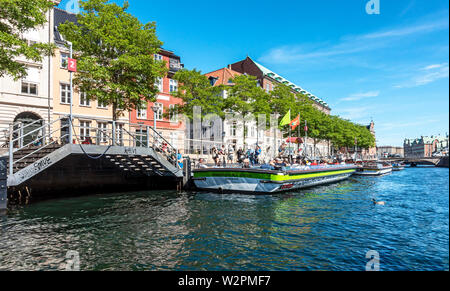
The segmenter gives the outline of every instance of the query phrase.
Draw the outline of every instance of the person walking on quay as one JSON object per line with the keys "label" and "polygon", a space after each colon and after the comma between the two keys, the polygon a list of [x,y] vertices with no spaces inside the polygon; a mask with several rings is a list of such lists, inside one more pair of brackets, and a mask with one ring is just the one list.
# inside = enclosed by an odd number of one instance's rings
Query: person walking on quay
{"label": "person walking on quay", "polygon": [[234,155],[234,149],[232,145],[231,144],[228,146],[227,155],[228,161],[231,165],[233,163]]}
{"label": "person walking on quay", "polygon": [[286,147],[286,143],[284,141],[280,146],[278,150],[279,154],[279,157],[282,158],[285,154]]}
{"label": "person walking on quay", "polygon": [[244,153],[245,152],[241,149],[243,148],[239,148],[237,152],[237,160],[239,164],[241,164],[245,158]]}
{"label": "person walking on quay", "polygon": [[222,146],[219,152],[220,158],[224,167],[226,167],[227,160],[226,155],[226,151],[227,153],[225,146],[226,145],[222,145]]}
{"label": "person walking on quay", "polygon": [[211,150],[212,158],[214,162],[215,166],[217,166],[219,161],[219,157],[218,150],[217,151],[216,147],[213,147]]}
{"label": "person walking on quay", "polygon": [[258,145],[256,146],[255,155],[255,164],[259,164],[260,162],[260,157],[262,153],[262,150],[260,146]]}
{"label": "person walking on quay", "polygon": [[255,152],[254,151],[250,146],[247,151],[247,159],[249,159],[249,160],[253,167],[254,163],[254,156]]}

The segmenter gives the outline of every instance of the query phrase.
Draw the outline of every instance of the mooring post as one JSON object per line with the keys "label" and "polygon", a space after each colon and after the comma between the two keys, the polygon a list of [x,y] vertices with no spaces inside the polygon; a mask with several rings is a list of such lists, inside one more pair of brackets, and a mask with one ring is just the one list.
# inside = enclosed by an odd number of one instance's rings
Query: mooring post
{"label": "mooring post", "polygon": [[191,163],[190,157],[186,157],[183,161],[183,187],[184,189],[188,189],[190,186],[192,172]]}
{"label": "mooring post", "polygon": [[13,143],[13,132],[14,128],[12,124],[10,127],[9,138],[9,174],[12,175],[13,173]]}
{"label": "mooring post", "polygon": [[8,169],[7,165],[8,161],[7,157],[0,157],[0,212],[1,212],[7,209],[7,173]]}

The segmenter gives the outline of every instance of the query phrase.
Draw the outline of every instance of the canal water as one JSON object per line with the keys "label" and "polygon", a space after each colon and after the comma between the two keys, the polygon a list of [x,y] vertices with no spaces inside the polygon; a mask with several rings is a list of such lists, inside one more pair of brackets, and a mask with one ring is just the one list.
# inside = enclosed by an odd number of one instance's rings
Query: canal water
{"label": "canal water", "polygon": [[[6,216],[0,216],[0,270],[65,270],[68,261],[65,257],[75,258],[78,253],[81,270],[357,270],[364,271],[368,262],[367,251],[378,251],[381,270],[449,270],[449,169],[424,168],[412,168],[383,177],[354,177],[342,183],[291,193],[273,196],[218,195],[207,193],[146,192],[99,195],[46,201],[10,210]],[[386,206],[373,206],[372,198],[386,202]]]}

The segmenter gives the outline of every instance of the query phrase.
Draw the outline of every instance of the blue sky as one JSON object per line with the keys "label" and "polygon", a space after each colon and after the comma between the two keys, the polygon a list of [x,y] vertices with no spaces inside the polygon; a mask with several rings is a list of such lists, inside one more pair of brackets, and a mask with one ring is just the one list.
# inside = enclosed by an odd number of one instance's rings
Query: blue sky
{"label": "blue sky", "polygon": [[[367,14],[365,7],[368,0],[314,1],[306,0],[252,1],[207,1],[203,0],[175,1],[129,0],[130,6],[129,12],[135,15],[143,22],[156,21],[158,37],[164,42],[164,47],[180,55],[185,66],[190,69],[196,68],[205,73],[218,69],[249,56],[274,71],[329,103],[333,114],[364,124],[375,121],[378,145],[402,145],[403,139],[431,135],[444,134],[449,131],[449,1],[437,0],[380,0],[380,14]],[[75,0],[63,0],[59,7],[65,9],[67,3]]]}

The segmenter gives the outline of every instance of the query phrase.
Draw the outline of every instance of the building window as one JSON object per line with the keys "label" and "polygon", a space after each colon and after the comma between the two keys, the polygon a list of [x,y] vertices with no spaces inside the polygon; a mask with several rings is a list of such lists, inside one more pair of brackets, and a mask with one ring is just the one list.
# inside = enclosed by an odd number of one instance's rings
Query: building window
{"label": "building window", "polygon": [[107,103],[104,101],[97,100],[97,107],[101,109],[107,109],[108,107]]}
{"label": "building window", "polygon": [[24,81],[22,81],[21,91],[23,94],[38,95],[38,89],[37,84]]}
{"label": "building window", "polygon": [[147,147],[148,143],[147,136],[147,131],[141,128],[138,129],[137,128],[135,133],[136,139],[136,146],[139,147]]}
{"label": "building window", "polygon": [[176,107],[176,105],[174,104],[170,104],[169,107],[169,120],[172,122],[177,122],[178,120],[178,114],[174,111]]}
{"label": "building window", "polygon": [[178,81],[171,79],[170,80],[170,93],[175,92],[179,91],[178,90]]}
{"label": "building window", "polygon": [[270,84],[266,84],[266,92],[269,93],[270,91]]}
{"label": "building window", "polygon": [[251,137],[255,137],[256,133],[255,135],[255,127],[251,126],[250,129]]}
{"label": "building window", "polygon": [[163,92],[163,78],[158,77],[156,81],[155,87],[156,86],[158,88],[159,92]]}
{"label": "building window", "polygon": [[60,67],[63,69],[67,69],[68,65],[68,61],[69,55],[65,53],[61,53],[61,57],[60,62],[61,60]]}
{"label": "building window", "polygon": [[98,122],[98,126],[97,141],[99,143],[106,143],[107,141],[107,130],[108,124],[104,122]]}
{"label": "building window", "polygon": [[171,132],[170,135],[170,141],[171,145],[175,145],[173,146],[177,147],[178,141],[178,133],[174,132]]}
{"label": "building window", "polygon": [[147,119],[147,103],[145,103],[141,106],[143,107],[138,108],[136,112],[137,114],[137,119]]}
{"label": "building window", "polygon": [[91,122],[87,121],[80,121],[80,139],[82,142],[86,141],[90,141],[90,128]]}
{"label": "building window", "polygon": [[123,129],[124,125],[119,123],[116,123],[116,127],[115,132],[116,138],[115,143],[118,145],[123,145]]}
{"label": "building window", "polygon": [[63,104],[70,104],[71,100],[71,98],[70,85],[66,84],[60,84],[60,102]]}
{"label": "building window", "polygon": [[86,93],[84,92],[80,92],[80,106],[88,106],[86,107],[90,106],[90,100],[88,98]]}
{"label": "building window", "polygon": [[159,103],[155,103],[154,105],[158,108],[155,113],[155,119],[158,120],[163,120],[163,104]]}
{"label": "building window", "polygon": [[234,122],[230,125],[230,135],[231,137],[235,137],[236,136],[237,124],[238,123]]}
{"label": "building window", "polygon": [[162,61],[163,60],[163,56],[159,54],[154,54],[154,59],[157,61]]}

